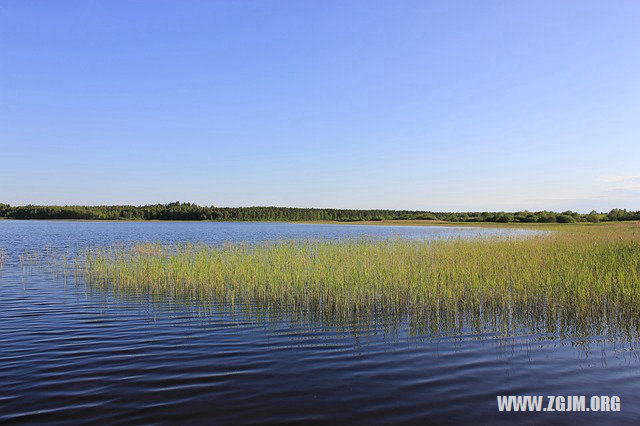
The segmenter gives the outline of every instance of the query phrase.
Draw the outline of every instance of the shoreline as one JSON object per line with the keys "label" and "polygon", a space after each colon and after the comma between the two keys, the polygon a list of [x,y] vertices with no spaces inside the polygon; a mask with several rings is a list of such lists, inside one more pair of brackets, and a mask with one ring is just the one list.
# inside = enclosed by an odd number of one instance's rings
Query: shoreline
{"label": "shoreline", "polygon": [[549,223],[501,222],[452,222],[441,220],[404,220],[396,219],[373,221],[343,221],[321,220],[313,221],[265,220],[261,221],[255,220],[231,220],[227,221],[215,220],[184,220],[170,219],[166,220],[154,219],[72,219],[30,219],[0,218],[0,222],[5,221],[26,221],[70,222],[109,223],[275,223],[288,224],[329,225],[372,226],[423,226],[446,227],[472,227],[495,228],[516,228],[566,230],[577,227],[582,228],[594,227],[635,225],[640,227],[640,222],[635,220],[627,221],[614,221],[593,223],[589,222],[567,223]]}

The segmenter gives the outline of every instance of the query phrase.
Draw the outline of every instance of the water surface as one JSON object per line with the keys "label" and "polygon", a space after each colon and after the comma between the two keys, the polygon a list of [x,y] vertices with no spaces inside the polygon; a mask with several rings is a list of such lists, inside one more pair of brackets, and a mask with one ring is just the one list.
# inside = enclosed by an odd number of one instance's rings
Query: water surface
{"label": "water surface", "polygon": [[[20,253],[42,251],[45,247],[71,253],[83,247],[134,241],[157,241],[169,243],[195,241],[209,243],[360,238],[469,238],[491,234],[524,234],[528,231],[478,228],[332,225],[266,223],[102,222],[0,221],[0,247],[8,256],[0,277],[0,422],[103,423],[271,423],[275,422],[430,423],[472,422],[485,423],[636,423],[640,416],[640,378],[636,344],[613,336],[598,335],[569,338],[523,329],[509,336],[480,332],[470,328],[414,334],[405,323],[390,327],[358,321],[342,323],[290,316],[285,312],[258,318],[252,310],[209,303],[188,305],[139,297],[126,298],[93,289],[45,269],[20,266]],[[620,395],[623,409],[618,413],[498,413],[495,395]]]}

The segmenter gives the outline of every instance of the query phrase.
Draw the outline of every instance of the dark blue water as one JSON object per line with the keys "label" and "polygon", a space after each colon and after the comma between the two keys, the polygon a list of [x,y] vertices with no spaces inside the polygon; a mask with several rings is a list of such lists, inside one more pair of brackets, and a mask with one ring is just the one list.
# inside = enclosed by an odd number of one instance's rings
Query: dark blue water
{"label": "dark blue water", "polygon": [[[188,306],[167,301],[127,298],[98,291],[48,270],[21,266],[18,258],[24,251],[37,252],[45,247],[72,252],[82,247],[130,241],[201,242],[248,241],[402,237],[416,239],[467,237],[512,231],[463,228],[311,225],[272,223],[143,223],[0,221],[0,248],[8,256],[0,275],[0,422],[124,424],[172,423],[183,424],[296,423],[300,422],[377,424],[400,423],[435,424],[468,423],[561,423],[634,424],[640,419],[640,364],[634,344],[608,336],[588,336],[572,339],[522,330],[510,337],[467,330],[442,330],[429,334],[415,334],[404,324],[391,328],[355,322],[348,324],[272,315],[267,321],[242,310],[211,304]],[[618,395],[622,400],[620,413],[498,413],[496,395],[587,395]]]}

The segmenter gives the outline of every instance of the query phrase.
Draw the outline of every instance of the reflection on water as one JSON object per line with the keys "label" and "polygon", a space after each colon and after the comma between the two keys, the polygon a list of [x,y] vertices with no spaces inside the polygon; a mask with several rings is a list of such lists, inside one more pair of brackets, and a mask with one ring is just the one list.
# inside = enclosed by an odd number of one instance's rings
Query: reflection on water
{"label": "reflection on water", "polygon": [[[68,231],[52,223],[26,230],[10,229],[0,222],[0,247],[8,253],[0,278],[0,421],[115,423],[271,423],[275,422],[432,423],[470,422],[491,423],[634,423],[640,415],[640,379],[635,333],[603,327],[596,332],[563,328],[561,323],[532,321],[524,312],[512,312],[508,318],[441,316],[426,326],[412,323],[407,315],[336,317],[318,310],[265,305],[193,301],[117,293],[94,288],[58,272],[65,263],[59,252],[72,252],[75,246],[56,240]],[[506,414],[497,412],[496,395],[577,395],[620,395],[622,410],[618,413],[534,413]],[[96,237],[89,229],[73,235],[78,246],[114,242],[99,230]],[[42,253],[46,244],[56,250],[56,264],[19,257],[27,247],[30,253]],[[73,267],[70,253],[65,264]]]}

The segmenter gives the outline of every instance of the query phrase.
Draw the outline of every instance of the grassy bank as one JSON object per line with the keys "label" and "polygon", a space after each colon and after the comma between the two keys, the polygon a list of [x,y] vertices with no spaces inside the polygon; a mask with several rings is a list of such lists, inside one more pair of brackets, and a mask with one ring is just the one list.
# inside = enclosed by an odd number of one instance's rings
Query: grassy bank
{"label": "grassy bank", "polygon": [[640,316],[640,227],[634,223],[602,226],[572,226],[548,235],[522,238],[486,238],[475,240],[434,241],[429,243],[398,240],[379,242],[359,241],[351,242],[275,243],[255,246],[236,244],[226,246],[138,244],[131,247],[117,246],[88,250],[76,261],[76,272],[92,285],[124,294],[145,294],[192,300],[211,300],[309,312],[321,312],[328,317],[346,320],[362,315],[391,315],[425,327],[454,327],[472,323],[488,323],[495,327],[509,329],[520,326],[541,327],[550,332],[572,333],[608,329],[636,335]]}
{"label": "grassy bank", "polygon": [[622,223],[609,222],[591,223],[587,222],[564,224],[566,223],[529,223],[507,222],[453,222],[441,220],[392,220],[362,221],[346,222],[336,221],[321,220],[317,221],[308,221],[290,222],[292,223],[315,224],[338,225],[360,226],[364,225],[369,226],[434,226],[457,227],[507,228],[522,229],[556,230],[573,231],[585,228],[590,228],[596,226],[616,226],[633,224],[634,222],[630,221]]}

